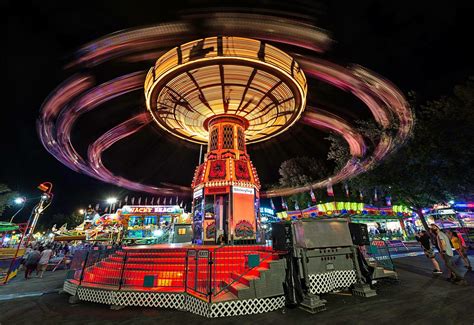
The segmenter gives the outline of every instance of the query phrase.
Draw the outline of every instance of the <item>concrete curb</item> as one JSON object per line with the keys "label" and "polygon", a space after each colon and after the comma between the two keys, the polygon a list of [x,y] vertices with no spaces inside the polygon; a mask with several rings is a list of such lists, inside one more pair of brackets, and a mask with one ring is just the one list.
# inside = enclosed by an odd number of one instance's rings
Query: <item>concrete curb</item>
{"label": "concrete curb", "polygon": [[60,290],[60,288],[57,289],[49,290],[48,291],[36,292],[32,292],[20,293],[12,294],[0,295],[0,301],[12,300],[17,299],[28,297],[43,296],[41,295],[53,293],[58,293]]}

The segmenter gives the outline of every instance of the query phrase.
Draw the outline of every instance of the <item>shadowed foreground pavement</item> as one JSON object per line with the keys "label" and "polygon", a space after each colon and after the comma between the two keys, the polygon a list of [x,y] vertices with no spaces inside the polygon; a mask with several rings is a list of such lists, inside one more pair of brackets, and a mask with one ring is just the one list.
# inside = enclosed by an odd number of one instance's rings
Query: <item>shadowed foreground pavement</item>
{"label": "shadowed foreground pavement", "polygon": [[[284,314],[280,311],[263,314],[216,319],[208,319],[186,312],[164,309],[129,307],[116,311],[110,310],[109,306],[83,302],[76,305],[68,304],[68,295],[53,293],[43,295],[0,302],[0,323],[5,324],[154,324],[158,323],[175,324],[287,324],[396,324],[474,324],[474,307],[469,306],[474,293],[474,272],[467,272],[465,276],[470,286],[454,285],[444,280],[444,275],[436,277],[431,275],[431,265],[424,256],[397,258],[395,262],[401,280],[399,284],[384,283],[379,285],[377,297],[364,298],[341,294],[331,294],[323,297],[328,300],[327,311],[313,315],[298,309],[288,309]],[[0,288],[0,296],[4,294],[4,288]],[[459,269],[465,270],[459,262]],[[52,287],[60,285],[60,280]]]}

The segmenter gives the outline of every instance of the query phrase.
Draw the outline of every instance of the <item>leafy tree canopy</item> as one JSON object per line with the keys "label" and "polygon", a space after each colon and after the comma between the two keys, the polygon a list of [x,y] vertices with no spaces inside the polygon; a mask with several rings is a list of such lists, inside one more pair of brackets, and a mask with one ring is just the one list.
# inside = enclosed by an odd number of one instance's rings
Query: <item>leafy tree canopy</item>
{"label": "leafy tree canopy", "polygon": [[[417,105],[415,97],[413,101],[417,120],[411,139],[402,147],[373,169],[357,177],[351,181],[351,186],[372,193],[375,188],[392,195],[392,200],[410,206],[422,216],[422,209],[437,203],[446,202],[454,198],[468,199],[473,197],[474,171],[474,146],[472,141],[474,137],[474,81],[472,77],[467,83],[455,87],[452,95],[428,102],[422,105]],[[384,131],[368,123],[362,133],[366,137],[371,136],[375,138]],[[340,163],[337,159],[342,154],[332,151],[328,157],[336,157],[336,165]],[[427,226],[423,217],[422,222]]]}
{"label": "leafy tree canopy", "polygon": [[[280,176],[279,185],[283,187],[291,187],[308,185],[327,176],[328,172],[327,168],[323,162],[314,158],[306,157],[297,157],[284,161],[281,165],[279,171]],[[301,209],[306,208],[311,199],[309,193],[301,193],[293,195],[288,198],[288,204],[290,209],[294,209],[296,201]]]}
{"label": "leafy tree canopy", "polygon": [[4,213],[7,208],[13,206],[14,204],[14,200],[17,195],[17,193],[12,191],[8,186],[4,184],[0,184],[0,216],[3,216]]}

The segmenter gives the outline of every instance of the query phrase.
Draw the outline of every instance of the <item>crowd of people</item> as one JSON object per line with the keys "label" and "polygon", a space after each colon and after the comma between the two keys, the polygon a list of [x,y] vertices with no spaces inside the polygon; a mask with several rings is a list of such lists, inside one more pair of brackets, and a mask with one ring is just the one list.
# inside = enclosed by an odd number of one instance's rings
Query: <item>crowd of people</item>
{"label": "crowd of people", "polygon": [[[91,243],[81,242],[69,243],[71,242],[32,242],[27,246],[22,262],[25,274],[23,278],[27,279],[31,278],[35,270],[37,277],[42,278],[49,264],[51,264],[52,260],[56,259],[55,264],[64,262],[65,266],[77,250],[104,250],[110,247],[98,242]],[[116,249],[118,245],[114,243],[113,247]]]}
{"label": "crowd of people", "polygon": [[437,224],[432,224],[429,231],[423,230],[416,234],[416,239],[421,245],[424,251],[425,256],[429,258],[434,268],[433,271],[434,274],[442,274],[442,272],[439,263],[436,258],[436,254],[434,248],[436,247],[442,260],[448,271],[448,280],[455,284],[466,284],[466,281],[456,268],[453,261],[454,255],[454,251],[456,251],[459,257],[457,258],[463,260],[465,268],[472,272],[472,267],[467,255],[467,246],[461,234],[455,231],[449,230],[445,232],[439,228]]}

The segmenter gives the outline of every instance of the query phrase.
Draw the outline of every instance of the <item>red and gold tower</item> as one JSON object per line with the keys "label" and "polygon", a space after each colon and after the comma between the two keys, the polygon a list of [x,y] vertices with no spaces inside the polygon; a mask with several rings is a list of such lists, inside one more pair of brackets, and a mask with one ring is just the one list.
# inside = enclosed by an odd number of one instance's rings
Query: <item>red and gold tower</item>
{"label": "red and gold tower", "polygon": [[145,95],[147,108],[158,125],[168,132],[184,140],[208,146],[204,162],[196,168],[192,186],[193,190],[194,236],[195,242],[214,243],[221,234],[226,242],[251,242],[257,239],[259,196],[260,182],[247,153],[246,145],[268,139],[285,131],[298,120],[305,107],[307,87],[305,75],[295,60],[284,52],[262,41],[238,37],[217,36],[186,43],[165,53],[150,70],[145,81]]}
{"label": "red and gold tower", "polygon": [[225,240],[231,239],[235,241],[252,241],[256,239],[258,212],[258,203],[260,184],[257,174],[247,154],[245,139],[245,131],[250,123],[244,118],[234,115],[227,115],[223,114],[212,117],[205,121],[205,127],[209,133],[208,151],[203,164],[197,166],[192,185],[194,192],[193,198],[195,238],[202,239],[204,243],[215,243],[221,234]]}

